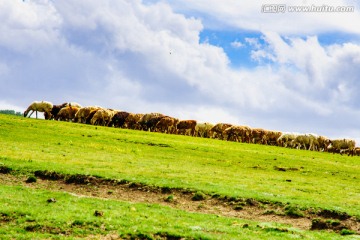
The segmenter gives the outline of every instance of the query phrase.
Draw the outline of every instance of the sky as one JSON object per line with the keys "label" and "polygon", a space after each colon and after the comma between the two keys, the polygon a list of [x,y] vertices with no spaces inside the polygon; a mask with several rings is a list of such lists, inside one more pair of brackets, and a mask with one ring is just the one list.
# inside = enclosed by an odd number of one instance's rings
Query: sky
{"label": "sky", "polygon": [[[12,109],[23,112],[31,102],[45,100],[57,105],[66,102],[77,102],[84,106],[94,105],[137,113],[158,112],[181,119],[194,119],[199,121],[215,123],[222,122],[285,132],[313,133],[331,138],[350,138],[360,142],[360,1],[285,0],[225,0],[170,0],[71,0],[65,1],[43,0],[0,0],[0,109]],[[339,12],[324,11],[325,7],[343,10]],[[353,10],[344,13],[346,7]],[[305,9],[317,9],[310,12]]]}

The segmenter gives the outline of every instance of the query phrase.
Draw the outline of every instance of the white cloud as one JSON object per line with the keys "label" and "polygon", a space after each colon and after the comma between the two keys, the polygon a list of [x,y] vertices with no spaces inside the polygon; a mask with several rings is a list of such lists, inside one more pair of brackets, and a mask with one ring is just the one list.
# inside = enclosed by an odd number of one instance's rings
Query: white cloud
{"label": "white cloud", "polygon": [[1,34],[0,39],[0,45],[5,46],[12,50],[30,53],[35,48],[40,45],[41,46],[52,43],[58,37],[58,29],[61,24],[61,19],[52,4],[48,1],[44,0],[45,1],[0,1],[0,22],[1,20],[0,30]]}
{"label": "white cloud", "polygon": [[229,44],[234,48],[236,49],[244,47],[245,45],[241,42],[237,40],[234,41]]}
{"label": "white cloud", "polygon": [[[293,37],[285,39],[274,33],[268,33],[264,36],[268,44],[265,48],[258,51],[263,51],[272,56],[270,60],[279,65],[284,75],[291,78],[285,82],[286,86],[294,91],[301,91],[304,96],[313,98],[313,100],[324,101],[328,101],[333,104],[339,102],[348,103],[358,100],[355,94],[351,94],[353,90],[357,90],[359,85],[357,80],[360,72],[356,66],[359,61],[360,53],[360,45],[352,44],[321,46],[316,37],[312,36],[305,39]],[[298,75],[298,78],[288,76],[292,73]]]}
{"label": "white cloud", "polygon": [[[195,13],[201,16],[207,27],[215,29],[233,28],[250,30],[263,32],[267,31],[271,31],[283,34],[315,34],[325,32],[336,31],[360,34],[360,29],[356,23],[360,21],[360,13],[358,10],[359,5],[357,1],[336,0],[332,1],[322,0],[291,0],[265,1],[245,1],[229,0],[225,2],[214,0],[201,0],[193,1],[189,0],[183,1],[171,1],[171,3],[177,11],[187,14]],[[291,13],[287,10],[283,13],[262,13],[262,7],[268,4],[285,4],[287,9],[290,6],[321,6],[325,5],[330,6],[355,6],[355,11],[348,13],[339,13],[313,12],[315,13],[303,12]]]}
{"label": "white cloud", "polygon": [[248,44],[253,48],[257,50],[260,48],[261,48],[261,44],[259,43],[259,39],[257,38],[245,38],[246,43]]}

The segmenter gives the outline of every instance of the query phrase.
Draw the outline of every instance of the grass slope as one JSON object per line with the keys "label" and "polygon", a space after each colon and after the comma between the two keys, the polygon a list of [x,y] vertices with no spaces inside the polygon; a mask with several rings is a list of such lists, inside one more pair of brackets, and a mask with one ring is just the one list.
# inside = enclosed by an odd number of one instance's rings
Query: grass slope
{"label": "grass slope", "polygon": [[164,187],[185,188],[234,197],[242,197],[268,200],[294,204],[304,208],[310,207],[344,211],[352,215],[360,216],[360,183],[359,179],[360,165],[360,158],[313,152],[250,144],[245,144],[215,140],[110,128],[62,122],[28,119],[0,114],[0,164],[19,170],[28,171],[47,170],[70,174],[87,174],[117,179],[121,179]]}
{"label": "grass slope", "polygon": [[[36,170],[52,170],[72,174],[77,173],[94,175],[118,179],[125,179],[152,185],[194,189],[231,196],[251,197],[299,204],[303,206],[316,206],[343,211],[360,216],[360,158],[307,151],[302,151],[277,147],[238,143],[173,135],[100,127],[70,123],[29,119],[0,115],[0,162],[6,166]],[[280,167],[289,171],[278,171]]]}
{"label": "grass slope", "polygon": [[[139,204],[89,198],[80,198],[66,193],[37,190],[19,186],[0,186],[0,203],[0,239],[85,239],[117,239],[113,236],[120,236],[127,239],[229,239],[292,239],[296,238],[315,239],[344,239],[344,237],[333,233],[321,232],[301,231],[288,226],[274,223],[261,223],[233,218],[227,218],[215,215],[190,213],[153,204]],[[95,211],[102,212],[101,216],[94,216]],[[57,200],[55,202],[48,202],[49,197]]]}

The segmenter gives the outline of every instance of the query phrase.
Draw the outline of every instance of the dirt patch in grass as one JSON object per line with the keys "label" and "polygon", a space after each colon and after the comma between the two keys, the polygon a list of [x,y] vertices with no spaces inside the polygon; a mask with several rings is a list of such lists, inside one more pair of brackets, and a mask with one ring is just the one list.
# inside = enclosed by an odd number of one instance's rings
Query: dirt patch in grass
{"label": "dirt patch in grass", "polygon": [[126,234],[121,234],[113,233],[105,235],[92,235],[85,237],[84,238],[84,239],[89,240],[115,240],[119,239],[124,240],[141,240],[146,239],[171,240],[177,240],[185,239],[187,238],[183,237],[180,236],[162,232],[158,232],[160,233],[152,234],[144,234],[140,233]]}
{"label": "dirt patch in grass", "polygon": [[351,218],[351,216],[344,212],[340,212],[332,210],[323,209],[318,212],[318,215],[323,217],[325,218],[329,218],[342,220],[346,220],[350,218]]}
{"label": "dirt patch in grass", "polygon": [[17,218],[16,217],[12,216],[8,213],[4,213],[0,212],[0,223],[2,222],[4,223],[8,222],[13,221]]}
{"label": "dirt patch in grass", "polygon": [[345,225],[339,221],[318,219],[313,219],[312,222],[311,229],[314,230],[324,230],[329,229],[337,231],[340,231],[344,229],[348,229],[348,226]]}
{"label": "dirt patch in grass", "polygon": [[[290,206],[280,202],[260,201],[253,199],[238,198],[216,195],[208,195],[187,189],[175,189],[167,187],[163,187],[149,186],[139,183],[130,182],[126,180],[120,180],[106,179],[99,177],[76,174],[77,175],[68,175],[47,171],[37,171],[33,173],[37,178],[36,182],[30,184],[26,182],[27,176],[14,175],[10,174],[0,174],[0,184],[7,185],[21,185],[33,188],[41,188],[56,191],[62,191],[70,193],[78,197],[88,197],[106,199],[112,199],[130,202],[143,203],[158,204],[191,212],[214,214],[229,217],[233,217],[263,222],[275,222],[285,224],[300,229],[306,230],[313,229],[311,230],[325,229],[337,232],[342,231],[346,229],[360,235],[360,222],[356,218],[344,213],[331,210],[301,210],[295,206]],[[6,216],[1,216],[0,221],[6,221]]]}
{"label": "dirt patch in grass", "polygon": [[6,166],[0,166],[0,173],[5,174],[9,174],[12,170],[12,169]]}
{"label": "dirt patch in grass", "polygon": [[57,227],[46,226],[38,224],[30,224],[25,227],[24,230],[28,232],[37,232],[46,233],[57,234],[68,235],[71,234],[67,231],[64,231]]}

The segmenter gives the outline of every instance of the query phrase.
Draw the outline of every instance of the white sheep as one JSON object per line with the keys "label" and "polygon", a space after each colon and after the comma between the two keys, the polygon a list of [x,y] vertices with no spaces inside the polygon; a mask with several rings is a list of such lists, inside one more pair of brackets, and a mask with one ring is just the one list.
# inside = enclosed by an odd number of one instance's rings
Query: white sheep
{"label": "white sheep", "polygon": [[78,108],[82,108],[82,107],[79,103],[73,102],[68,102],[66,106],[77,107]]}
{"label": "white sheep", "polygon": [[302,135],[301,133],[293,132],[283,132],[281,136],[278,138],[277,143],[278,146],[290,148],[296,148],[295,140],[298,136]]}
{"label": "white sheep", "polygon": [[37,117],[37,112],[42,112],[46,113],[46,116],[49,116],[45,119],[49,119],[47,118],[51,117],[51,111],[53,107],[53,104],[49,102],[43,101],[33,101],[30,106],[26,109],[24,113],[24,118],[25,116],[26,118],[30,111],[31,111],[30,115],[28,117],[32,117],[31,116],[35,111],[36,113],[36,119]]}

